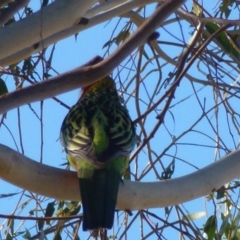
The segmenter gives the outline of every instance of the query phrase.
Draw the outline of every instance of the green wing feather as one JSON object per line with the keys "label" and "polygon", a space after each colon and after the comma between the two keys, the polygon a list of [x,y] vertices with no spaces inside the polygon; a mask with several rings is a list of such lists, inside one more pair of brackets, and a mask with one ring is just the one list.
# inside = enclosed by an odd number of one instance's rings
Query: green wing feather
{"label": "green wing feather", "polygon": [[121,103],[113,81],[110,77],[106,78],[98,82],[86,90],[76,105],[72,107],[63,122],[61,130],[61,142],[67,154],[67,157],[70,163],[78,172],[80,191],[83,208],[83,230],[89,230],[101,228],[112,228],[113,223],[119,185],[123,172],[127,169],[128,165],[129,156],[135,144],[135,130],[127,110]]}

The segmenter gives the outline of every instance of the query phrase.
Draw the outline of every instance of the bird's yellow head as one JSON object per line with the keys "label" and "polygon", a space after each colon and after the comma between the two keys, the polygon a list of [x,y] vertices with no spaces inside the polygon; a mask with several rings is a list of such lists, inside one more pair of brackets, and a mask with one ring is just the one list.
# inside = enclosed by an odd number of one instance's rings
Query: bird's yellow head
{"label": "bird's yellow head", "polygon": [[116,88],[115,83],[113,79],[110,77],[108,76],[103,79],[96,82],[83,88],[82,87],[82,92],[80,98],[80,99],[84,97],[86,93],[92,92],[101,91],[107,88],[115,89]]}

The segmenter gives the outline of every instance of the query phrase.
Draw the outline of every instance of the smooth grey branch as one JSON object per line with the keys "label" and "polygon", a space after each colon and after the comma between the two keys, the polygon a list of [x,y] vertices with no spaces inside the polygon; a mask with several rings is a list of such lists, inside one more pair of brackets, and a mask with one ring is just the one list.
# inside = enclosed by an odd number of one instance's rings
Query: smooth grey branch
{"label": "smooth grey branch", "polygon": [[112,54],[106,59],[100,63],[89,67],[81,67],[53,78],[50,80],[41,82],[24,88],[2,96],[0,99],[0,113],[6,112],[9,110],[31,102],[39,101],[71,90],[85,86],[97,81],[107,75],[117,66],[133,51],[138,47],[144,44],[146,40],[164,20],[186,0],[169,0],[156,9],[156,10],[151,17],[144,22],[138,30],[134,33]]}
{"label": "smooth grey branch", "polygon": [[[19,49],[23,49],[31,45],[39,43],[41,39],[47,38],[53,34],[70,27],[78,23],[82,16],[84,16],[86,12],[97,0],[87,0],[89,1],[81,0],[57,0],[29,16],[17,22],[11,24],[5,27],[0,29],[0,59],[9,56],[19,51]],[[11,47],[9,46],[9,42],[11,42]]]}
{"label": "smooth grey branch", "polygon": [[4,25],[9,19],[11,19],[12,16],[22,8],[28,4],[30,0],[16,0],[16,1],[9,3],[8,7],[7,8],[3,8],[1,12],[0,13],[0,26]]}
{"label": "smooth grey branch", "polygon": [[[195,172],[185,176],[169,180],[154,182],[140,182],[124,181],[124,184],[120,184],[117,207],[119,209],[139,210],[149,208],[165,207],[178,204],[195,199],[199,197],[204,196],[216,190],[226,183],[236,178],[240,177],[240,149],[227,155],[221,159]],[[24,189],[46,196],[62,200],[64,199],[78,201],[80,197],[78,189],[78,182],[77,173],[52,167],[36,162],[5,146],[0,144],[0,178]]]}
{"label": "smooth grey branch", "polygon": [[[41,44],[35,45],[31,45],[24,49],[19,49],[19,51],[15,53],[4,58],[0,59],[0,66],[7,66],[19,62],[24,59],[32,55],[33,54],[38,52],[52,44],[73,35],[97,25],[113,18],[114,17],[119,16],[129,11],[134,8],[143,6],[151,3],[157,0],[142,0],[126,1],[126,2],[119,0],[115,1],[107,2],[99,6],[93,8],[87,11],[86,15],[83,16],[89,19],[89,23],[85,25],[81,24],[75,25],[54,34],[44,39],[39,39],[39,43],[41,40]],[[115,6],[120,3],[120,5],[112,9],[108,10],[109,7]],[[100,11],[106,11],[100,14],[99,13]]]}

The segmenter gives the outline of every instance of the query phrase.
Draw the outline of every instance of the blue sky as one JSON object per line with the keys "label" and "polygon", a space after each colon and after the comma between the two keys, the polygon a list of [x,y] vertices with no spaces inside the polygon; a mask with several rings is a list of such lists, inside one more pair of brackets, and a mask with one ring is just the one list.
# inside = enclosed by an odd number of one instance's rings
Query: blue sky
{"label": "blue sky", "polygon": [[[118,19],[117,18],[108,23],[104,23],[82,32],[76,38],[73,36],[57,43],[54,54],[52,65],[57,73],[63,73],[81,65],[97,55],[103,56],[106,50],[103,46],[111,36],[111,32],[115,25]],[[160,154],[171,142],[173,138],[178,136],[183,132],[200,117],[201,112],[192,88],[191,82],[184,78],[177,91],[169,113],[166,116],[164,125],[159,129],[151,143],[156,154]],[[176,146],[171,148],[161,159],[166,167],[171,161],[175,155],[178,159],[176,161],[176,168],[173,177],[183,176],[207,165],[215,160],[214,151],[215,143],[206,136],[192,132],[183,137]],[[43,163],[51,166],[58,167],[66,161],[65,154],[62,150],[59,140],[59,131],[63,120],[68,110],[60,105],[52,99],[46,99],[43,104]],[[41,124],[36,115],[40,114],[40,102],[31,103],[31,109],[28,105],[20,107],[22,136],[25,155],[37,161],[40,161],[40,147],[41,143],[40,134]],[[17,148],[9,131],[3,125],[0,129],[0,143],[4,144],[21,152],[19,137],[17,110],[11,110],[7,114],[6,124],[11,131],[17,144]],[[163,29],[159,30],[161,41],[168,40],[177,41],[170,35],[173,33],[179,36],[179,43],[187,42],[189,38],[189,34],[192,30],[188,26],[184,25],[185,34],[183,38],[177,25],[168,33]],[[0,199],[0,204],[2,207],[0,213],[11,214],[18,199],[19,198],[15,197]],[[206,200],[201,198],[191,202],[185,203],[184,207],[188,209],[189,213],[201,211],[205,211]],[[77,101],[80,91],[78,88],[77,90],[57,96],[58,98],[69,106],[71,106]],[[199,93],[199,98],[202,103],[206,97],[206,111],[212,106],[213,102],[210,88],[203,88]],[[1,180],[0,181],[0,194],[15,193],[22,190]],[[139,155],[139,170],[138,175],[149,164],[146,152],[146,147]],[[159,74],[155,72],[150,75],[145,82],[145,87],[151,92],[157,81]],[[195,130],[207,132],[211,135],[213,134],[208,122],[204,120],[195,127]],[[182,48],[162,46],[169,56],[177,56]],[[156,122],[156,114],[153,114],[147,119],[146,130],[149,133]],[[134,108],[134,99],[131,98],[127,105],[133,120],[136,116],[136,111]],[[167,239],[179,236],[169,227],[167,231],[163,231]],[[5,77],[4,79],[10,91],[15,88],[14,83],[11,77]],[[35,202],[30,203],[18,214],[22,215],[27,214],[31,208],[35,208]],[[175,69],[170,65],[163,70],[163,79],[167,78],[168,74]],[[222,137],[229,138],[229,130],[221,126],[219,130]],[[142,181],[157,181],[156,177],[151,171]],[[143,87],[140,92],[142,100],[149,100]],[[164,209],[152,210],[164,219]],[[139,220],[134,223],[135,234],[139,234]],[[206,145],[212,147],[187,146],[192,143]],[[129,72],[125,69],[121,75],[121,79],[127,76]],[[191,162],[196,168],[184,163],[181,159]],[[226,126],[225,118],[220,119],[221,125]],[[40,6],[31,3],[31,7],[35,10]],[[214,117],[213,112],[209,114],[209,118],[214,122]],[[126,23],[126,20],[122,20],[118,30]],[[118,69],[114,69],[113,77],[117,77]],[[199,226],[202,226],[206,219],[199,220]],[[196,66],[188,72],[194,74]],[[230,142],[228,148],[234,148],[234,144]],[[149,14],[155,6],[155,5],[148,8]],[[146,110],[146,105],[141,105],[142,111]],[[205,79],[205,76],[200,76],[198,72],[198,78]],[[151,55],[150,49],[146,47],[146,51]],[[153,66],[149,65],[146,72],[150,70]],[[159,105],[159,113],[164,104]],[[38,69],[41,78],[41,65]],[[201,89],[202,85],[200,86],[196,85],[196,89]],[[157,239],[154,235],[148,239]],[[160,174],[162,170],[157,164]],[[48,56],[51,46],[45,56]],[[55,74],[52,70],[50,73],[54,76]],[[39,1],[30,1],[39,4]],[[127,100],[127,95],[124,95],[124,99]],[[160,64],[165,63],[160,59]],[[132,164],[132,170],[136,166]],[[42,216],[41,211],[38,216]],[[130,86],[133,90],[134,85]],[[190,6],[190,0],[187,5]],[[210,9],[214,6],[209,6]],[[163,94],[164,90],[160,93]]]}

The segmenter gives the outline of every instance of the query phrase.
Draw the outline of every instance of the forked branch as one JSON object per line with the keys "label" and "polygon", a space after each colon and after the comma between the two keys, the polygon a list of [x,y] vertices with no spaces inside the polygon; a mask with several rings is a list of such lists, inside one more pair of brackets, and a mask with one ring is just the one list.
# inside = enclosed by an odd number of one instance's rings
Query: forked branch
{"label": "forked branch", "polygon": [[100,63],[89,67],[81,67],[53,78],[50,80],[38,83],[6,95],[0,98],[0,113],[4,113],[11,109],[15,108],[28,103],[37,101],[52,97],[59,94],[78,88],[88,85],[99,80],[107,75],[138,47],[144,44],[147,38],[152,34],[162,21],[163,21],[186,0],[168,0],[158,8],[150,18],[146,20],[140,28],[111,55],[106,59]]}

